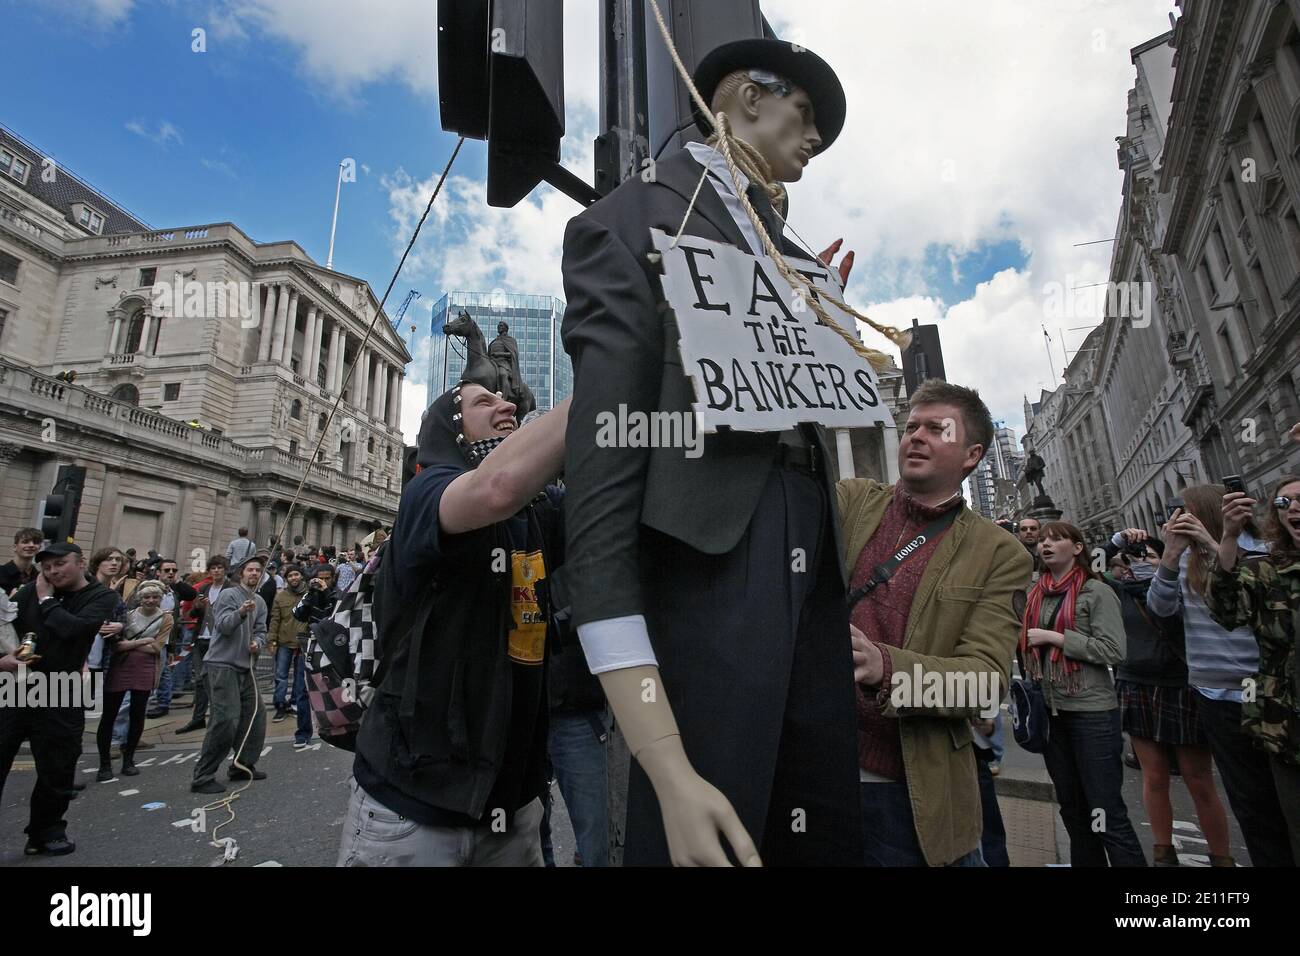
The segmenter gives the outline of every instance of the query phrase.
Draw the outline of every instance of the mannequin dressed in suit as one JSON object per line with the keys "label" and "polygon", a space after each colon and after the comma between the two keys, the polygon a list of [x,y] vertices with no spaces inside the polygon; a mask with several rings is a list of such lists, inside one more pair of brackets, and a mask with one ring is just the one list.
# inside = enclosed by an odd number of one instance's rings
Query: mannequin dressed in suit
{"label": "mannequin dressed in suit", "polygon": [[[566,437],[567,547],[573,615],[590,667],[600,678],[635,760],[629,782],[625,864],[859,865],[861,853],[853,666],[833,489],[821,428],[811,423],[785,433],[722,431],[704,436],[703,455],[596,440],[601,413],[690,412],[694,395],[682,368],[675,317],[665,302],[651,251],[651,228],[676,234],[699,186],[684,232],[763,254],[720,150],[695,143],[656,164],[653,177],[630,179],[568,224],[562,263],[567,304],[562,334],[576,377]],[[830,66],[810,51],[776,40],[746,40],[721,46],[701,61],[693,80],[714,113],[725,112],[734,136],[753,147],[766,183],[741,184],[779,249],[807,259],[780,231],[784,189],[841,131],[845,115],[844,91]]]}

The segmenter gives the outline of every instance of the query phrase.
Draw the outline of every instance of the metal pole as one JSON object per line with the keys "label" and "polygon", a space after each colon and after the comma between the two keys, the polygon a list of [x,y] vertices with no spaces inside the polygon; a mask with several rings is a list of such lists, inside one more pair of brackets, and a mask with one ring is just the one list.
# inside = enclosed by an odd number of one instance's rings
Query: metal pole
{"label": "metal pole", "polygon": [[646,82],[646,25],[644,0],[601,0],[601,88],[600,127],[605,132],[597,139],[595,181],[597,192],[605,195],[626,178],[639,173],[642,161],[649,156],[648,127],[648,102]]}
{"label": "metal pole", "polygon": [[336,197],[334,206],[326,268],[332,271],[332,265],[335,241],[335,236],[341,190],[341,180],[344,164],[340,161],[339,168],[338,177],[336,185]]}

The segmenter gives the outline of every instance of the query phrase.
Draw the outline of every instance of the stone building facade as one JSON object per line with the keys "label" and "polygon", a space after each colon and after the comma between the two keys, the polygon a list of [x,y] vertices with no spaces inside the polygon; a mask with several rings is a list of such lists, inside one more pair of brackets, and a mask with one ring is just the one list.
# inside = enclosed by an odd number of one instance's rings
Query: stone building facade
{"label": "stone building facade", "polygon": [[223,549],[238,527],[247,526],[262,544],[281,529],[290,502],[306,477],[285,539],[343,546],[396,516],[404,445],[400,427],[401,393],[408,351],[383,314],[371,325],[379,304],[365,281],[320,267],[293,241],[256,243],[230,222],[154,230],[14,135],[0,129],[0,489],[0,541],[35,518],[61,464],[83,465],[88,473],[75,538],[85,547],[153,548],[187,558]]}
{"label": "stone building facade", "polygon": [[1066,385],[1054,392],[1063,439],[1055,456],[1044,452],[1049,471],[1065,471],[1076,484],[1065,516],[1097,537],[1124,525],[1158,529],[1168,504],[1184,487],[1238,473],[1258,498],[1284,473],[1300,470],[1300,448],[1285,437],[1300,415],[1300,61],[1300,0],[1246,4],[1206,0],[1184,0],[1175,29],[1132,50],[1137,82],[1129,95],[1126,135],[1118,138],[1118,158],[1125,180],[1111,266],[1105,319],[1068,368]]}

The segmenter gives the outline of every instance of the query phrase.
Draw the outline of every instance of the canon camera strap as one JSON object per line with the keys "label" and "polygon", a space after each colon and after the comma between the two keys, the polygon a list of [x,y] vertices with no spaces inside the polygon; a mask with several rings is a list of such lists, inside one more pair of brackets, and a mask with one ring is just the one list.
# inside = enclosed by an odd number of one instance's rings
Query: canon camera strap
{"label": "canon camera strap", "polygon": [[847,600],[850,611],[861,600],[867,596],[878,586],[888,581],[903,562],[917,551],[928,541],[949,527],[956,519],[962,508],[959,506],[951,508],[936,519],[921,529],[913,539],[899,550],[890,558],[876,567],[866,582],[850,593]]}

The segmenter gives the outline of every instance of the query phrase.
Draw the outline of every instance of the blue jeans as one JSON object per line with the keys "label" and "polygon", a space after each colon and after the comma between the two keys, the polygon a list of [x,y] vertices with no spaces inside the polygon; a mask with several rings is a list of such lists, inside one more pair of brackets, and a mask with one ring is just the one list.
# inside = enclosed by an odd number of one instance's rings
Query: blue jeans
{"label": "blue jeans", "polygon": [[1003,758],[1005,744],[1004,741],[1004,722],[1000,708],[997,715],[994,719],[994,731],[989,739],[991,744],[993,755],[993,761],[1000,763]]}
{"label": "blue jeans", "polygon": [[132,692],[123,699],[112,728],[112,745],[120,747],[127,739],[129,727],[130,709],[129,703],[132,695],[136,692]]}
{"label": "blue jeans", "polygon": [[1146,866],[1145,857],[1129,818],[1122,794],[1123,775],[1121,721],[1119,707],[1102,712],[1062,711],[1050,716],[1048,747],[1044,754],[1046,768],[1054,784],[1061,817],[1069,836],[1071,866]]}
{"label": "blue jeans", "polygon": [[305,654],[300,650],[294,653],[293,701],[296,711],[297,726],[295,734],[295,743],[309,743],[312,737],[312,715],[305,683]]}
{"label": "blue jeans", "polygon": [[[281,645],[276,647],[274,666],[274,684],[273,703],[276,709],[280,710],[284,708],[289,687],[289,677],[290,669],[296,654],[296,649]],[[294,695],[296,701],[296,691]]]}
{"label": "blue jeans", "polygon": [[982,759],[976,754],[976,764],[983,819],[983,829],[981,841],[981,852],[986,865],[990,867],[1010,867],[1007,848],[1005,827],[997,800],[995,780],[989,768],[989,761]]}
{"label": "blue jeans", "polygon": [[552,765],[573,826],[579,856],[584,867],[603,867],[609,865],[609,835],[606,756],[608,731],[603,710],[550,715],[549,748]]}
{"label": "blue jeans", "polygon": [[[906,783],[896,782],[864,783],[860,785],[864,840],[864,865],[870,867],[927,867],[916,833],[913,813]],[[968,854],[948,864],[954,867],[985,867],[981,849],[977,847]]]}

